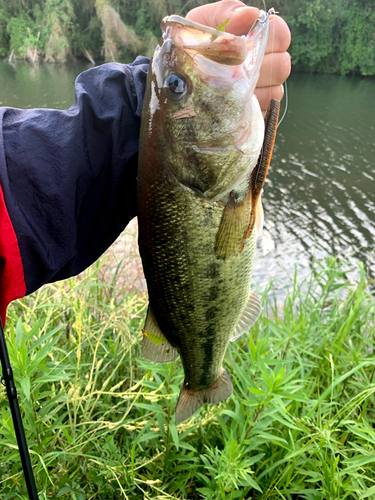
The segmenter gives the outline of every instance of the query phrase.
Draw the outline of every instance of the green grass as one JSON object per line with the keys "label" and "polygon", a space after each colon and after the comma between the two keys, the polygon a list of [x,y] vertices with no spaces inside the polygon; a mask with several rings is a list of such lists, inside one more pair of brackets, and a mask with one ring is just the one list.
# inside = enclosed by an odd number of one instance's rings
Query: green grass
{"label": "green grass", "polygon": [[[375,499],[375,356],[374,351],[375,301],[367,287],[363,266],[359,266],[360,281],[355,287],[345,277],[350,264],[340,265],[333,258],[323,265],[316,262],[310,278],[298,286],[296,275],[282,307],[277,307],[272,284],[265,293],[263,314],[256,326],[228,349],[225,365],[233,380],[234,394],[227,402],[203,408],[195,417],[177,426],[173,415],[183,377],[180,360],[163,366],[144,361],[140,355],[139,339],[146,308],[146,298],[141,295],[128,295],[111,283],[98,283],[102,262],[95,265],[82,277],[47,286],[31,296],[10,306],[7,325],[8,343],[40,499],[152,499],[326,499]],[[0,499],[27,499],[5,388],[0,388]]]}

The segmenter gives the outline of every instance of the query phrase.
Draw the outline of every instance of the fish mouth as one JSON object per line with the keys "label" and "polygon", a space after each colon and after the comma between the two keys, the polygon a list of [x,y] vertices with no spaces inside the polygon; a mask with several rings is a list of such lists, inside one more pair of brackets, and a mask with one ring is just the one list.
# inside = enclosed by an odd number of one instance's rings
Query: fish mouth
{"label": "fish mouth", "polygon": [[196,54],[200,54],[206,58],[224,65],[236,66],[241,64],[250,65],[255,61],[263,58],[266,43],[268,34],[269,20],[270,15],[275,14],[275,10],[271,9],[267,12],[260,10],[260,14],[251,27],[247,35],[237,36],[227,32],[220,31],[216,29],[190,20],[177,15],[166,16],[161,23],[161,28],[163,32],[163,42],[170,38],[175,43],[186,50]]}
{"label": "fish mouth", "polygon": [[[268,37],[270,15],[274,13],[273,9],[267,12],[260,10],[260,14],[253,24],[247,35],[238,36],[203,25],[176,15],[168,16],[163,19],[161,26],[163,31],[160,49],[155,54],[153,62],[153,70],[161,87],[163,84],[161,75],[168,71],[176,68],[176,57],[177,51],[186,55],[187,68],[192,64],[202,80],[216,91],[226,92],[241,82],[242,90],[248,95],[252,95],[257,83]],[[183,71],[183,66],[179,68]],[[191,70],[187,70],[189,75]]]}

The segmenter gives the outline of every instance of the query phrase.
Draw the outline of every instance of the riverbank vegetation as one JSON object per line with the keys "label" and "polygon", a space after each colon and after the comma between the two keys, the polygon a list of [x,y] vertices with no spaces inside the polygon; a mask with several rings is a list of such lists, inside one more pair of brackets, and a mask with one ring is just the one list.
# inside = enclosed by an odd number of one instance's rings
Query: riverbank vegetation
{"label": "riverbank vegetation", "polygon": [[[63,63],[71,59],[84,57],[97,62],[116,60],[129,63],[138,54],[151,56],[160,35],[159,22],[165,15],[175,13],[184,15],[192,8],[209,1],[205,0],[93,0],[0,0],[0,57],[20,58],[35,62],[40,60]],[[375,75],[375,13],[371,0],[274,0],[273,4],[266,3],[268,7],[274,6],[287,21],[292,31],[292,44],[290,50],[295,69],[311,72],[370,75]],[[263,1],[255,0],[246,3],[264,8]]]}
{"label": "riverbank vegetation", "polygon": [[[140,355],[140,331],[146,311],[146,296],[137,293],[129,294],[116,285],[119,275],[115,273],[112,282],[100,280],[106,262],[101,259],[82,276],[44,287],[32,296],[16,302],[10,307],[7,326],[9,351],[19,393],[24,423],[41,500],[55,498],[83,500],[136,499],[204,499],[209,500],[256,499],[355,500],[375,498],[375,356],[374,352],[375,300],[368,287],[363,265],[341,264],[331,257],[325,264],[314,263],[312,275],[299,285],[295,275],[282,306],[276,302],[272,283],[263,295],[263,314],[249,335],[245,335],[228,349],[224,363],[234,383],[234,394],[224,403],[203,408],[195,417],[176,426],[173,415],[183,377],[180,359],[164,366],[146,362]],[[4,388],[0,384],[0,496],[2,500],[25,499],[26,495],[12,422]],[[345,276],[356,266],[360,280],[354,286]]]}

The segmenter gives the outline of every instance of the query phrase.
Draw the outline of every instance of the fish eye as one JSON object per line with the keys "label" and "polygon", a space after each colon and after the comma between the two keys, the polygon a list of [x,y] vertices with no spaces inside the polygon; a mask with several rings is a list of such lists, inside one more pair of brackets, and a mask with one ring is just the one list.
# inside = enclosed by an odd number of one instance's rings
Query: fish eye
{"label": "fish eye", "polygon": [[164,83],[164,86],[170,89],[176,96],[177,97],[181,97],[186,93],[187,89],[187,83],[185,79],[181,76],[175,73],[172,73],[167,76]]}

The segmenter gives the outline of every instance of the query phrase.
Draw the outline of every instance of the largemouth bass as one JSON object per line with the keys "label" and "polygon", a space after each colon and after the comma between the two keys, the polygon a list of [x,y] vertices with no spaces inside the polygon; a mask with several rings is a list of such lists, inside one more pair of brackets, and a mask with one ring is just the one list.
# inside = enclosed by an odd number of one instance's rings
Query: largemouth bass
{"label": "largemouth bass", "polygon": [[280,103],[274,100],[265,123],[254,91],[258,78],[268,36],[269,14],[260,10],[260,15],[247,36],[238,37],[176,16],[166,17],[162,23],[163,36],[150,64],[142,118],[138,180],[139,246],[149,293],[149,306],[143,332],[142,351],[144,357],[155,362],[171,362],[179,353],[183,364],[185,378],[176,409],[176,422],[184,421],[205,403],[216,403],[229,397],[233,390],[230,378],[222,365],[228,343],[248,331],[258,318],[261,310],[260,301],[250,289],[256,241],[263,223],[260,197],[272,152]]}

